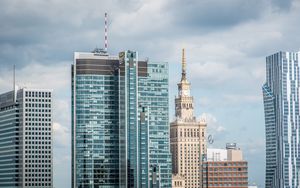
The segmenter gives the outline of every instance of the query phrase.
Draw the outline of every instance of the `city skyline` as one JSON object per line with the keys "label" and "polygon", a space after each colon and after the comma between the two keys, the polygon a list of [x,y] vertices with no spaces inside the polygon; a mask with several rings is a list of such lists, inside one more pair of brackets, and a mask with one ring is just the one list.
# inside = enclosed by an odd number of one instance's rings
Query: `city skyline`
{"label": "city skyline", "polygon": [[[247,2],[230,0],[226,5],[216,1],[202,3],[190,1],[184,5],[177,1],[173,3],[168,2],[130,1],[126,3],[118,1],[109,2],[105,1],[92,1],[88,3],[73,3],[69,1],[38,2],[30,1],[25,1],[21,4],[16,1],[1,1],[1,22],[4,29],[0,31],[0,43],[1,47],[0,58],[0,92],[5,92],[11,90],[12,76],[12,64],[16,64],[17,70],[17,83],[23,87],[26,82],[29,88],[54,88],[54,132],[54,186],[59,187],[70,187],[70,181],[70,130],[70,66],[74,51],[90,51],[97,46],[103,46],[103,18],[104,12],[109,12],[109,40],[108,51],[113,54],[126,49],[137,49],[141,57],[149,56],[153,60],[164,60],[170,62],[170,121],[174,114],[172,105],[177,88],[176,84],[180,77],[180,49],[185,46],[190,64],[190,81],[194,87],[192,93],[195,98],[196,106],[201,106],[195,114],[207,114],[209,121],[208,133],[214,134],[215,143],[211,146],[218,147],[227,142],[237,142],[242,147],[249,162],[249,180],[264,186],[264,117],[261,90],[265,75],[265,57],[278,51],[298,51],[300,39],[297,35],[299,31],[298,23],[300,16],[300,8],[299,1],[259,1]],[[236,10],[242,10],[240,15],[235,14]],[[132,27],[126,29],[130,23]],[[126,5],[127,9],[122,8]],[[224,11],[215,11],[220,9]]]}

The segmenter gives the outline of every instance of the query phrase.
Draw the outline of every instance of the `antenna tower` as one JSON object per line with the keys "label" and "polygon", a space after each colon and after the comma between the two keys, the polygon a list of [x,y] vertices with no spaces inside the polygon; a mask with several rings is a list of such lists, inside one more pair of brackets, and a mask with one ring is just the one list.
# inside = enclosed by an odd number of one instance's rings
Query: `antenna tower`
{"label": "antenna tower", "polygon": [[104,49],[107,53],[108,47],[108,15],[109,14],[105,13],[105,34],[104,38],[105,40]]}

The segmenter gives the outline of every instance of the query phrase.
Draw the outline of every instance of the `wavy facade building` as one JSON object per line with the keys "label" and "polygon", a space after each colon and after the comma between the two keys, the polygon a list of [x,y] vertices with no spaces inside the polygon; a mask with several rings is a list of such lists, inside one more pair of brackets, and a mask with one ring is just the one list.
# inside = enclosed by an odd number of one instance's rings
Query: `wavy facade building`
{"label": "wavy facade building", "polygon": [[300,138],[300,120],[299,105],[300,78],[299,80],[300,72],[299,57],[300,53],[288,52],[278,52],[266,58],[266,83],[262,86],[264,102],[265,120],[266,144],[266,171],[265,188],[292,188],[300,186]]}

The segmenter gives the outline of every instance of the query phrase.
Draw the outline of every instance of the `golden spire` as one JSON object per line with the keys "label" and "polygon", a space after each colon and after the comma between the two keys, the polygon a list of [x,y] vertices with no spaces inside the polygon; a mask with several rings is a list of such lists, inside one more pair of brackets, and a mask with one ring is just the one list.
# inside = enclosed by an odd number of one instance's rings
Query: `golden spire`
{"label": "golden spire", "polygon": [[182,52],[182,76],[181,80],[186,80],[186,63],[185,54],[185,50],[183,47]]}

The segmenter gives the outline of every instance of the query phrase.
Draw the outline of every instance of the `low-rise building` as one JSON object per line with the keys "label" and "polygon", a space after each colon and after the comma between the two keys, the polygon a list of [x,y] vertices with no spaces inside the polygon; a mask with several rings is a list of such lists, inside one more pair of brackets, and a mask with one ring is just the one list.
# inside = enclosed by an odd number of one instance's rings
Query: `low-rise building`
{"label": "low-rise building", "polygon": [[242,151],[238,148],[237,148],[236,144],[227,144],[225,149],[207,149],[207,157],[205,162],[203,162],[203,188],[218,188],[222,187],[233,188],[248,188],[248,166],[247,161],[243,160]]}

